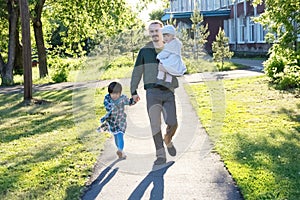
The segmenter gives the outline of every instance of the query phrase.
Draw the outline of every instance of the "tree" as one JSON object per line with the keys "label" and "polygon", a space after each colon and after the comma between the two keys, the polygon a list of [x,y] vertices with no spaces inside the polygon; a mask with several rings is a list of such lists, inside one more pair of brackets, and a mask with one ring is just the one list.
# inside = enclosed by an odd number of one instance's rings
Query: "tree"
{"label": "tree", "polygon": [[19,17],[19,8],[18,3],[13,0],[8,0],[7,3],[6,7],[8,15],[8,19],[9,23],[8,22],[9,27],[9,31],[8,32],[9,36],[8,49],[7,54],[8,54],[7,58],[7,62],[5,62],[2,56],[0,57],[1,73],[2,85],[12,85],[14,84],[13,77],[13,69],[15,61],[16,51],[17,41],[15,40],[19,37],[16,35],[20,33],[17,32],[18,21]]}
{"label": "tree", "polygon": [[299,44],[300,26],[300,2],[295,0],[287,0],[283,1],[279,0],[257,0],[253,1],[254,5],[265,3],[265,12],[263,13],[257,18],[255,20],[264,26],[264,28],[268,29],[268,33],[265,38],[274,45],[269,50],[270,57],[265,63],[265,70],[271,78],[274,83],[281,85],[280,88],[284,89],[291,87],[300,87],[300,77],[299,73],[300,69],[300,48]]}
{"label": "tree", "polygon": [[149,12],[150,20],[161,20],[161,18],[162,18],[164,14],[164,10],[160,9],[161,10],[153,10],[150,14]]}
{"label": "tree", "polygon": [[30,20],[29,9],[27,0],[19,0],[20,12],[21,16],[22,32],[23,54],[22,52],[23,57],[24,75],[24,101],[26,102],[30,102],[32,98],[32,78],[31,57],[31,51],[30,30]]}
{"label": "tree", "polygon": [[209,35],[210,34],[208,30],[208,24],[205,25],[204,22],[203,17],[198,9],[198,4],[196,4],[192,15],[191,18],[190,18],[193,24],[192,25],[193,36],[194,42],[193,46],[194,55],[194,59],[198,59],[199,55],[204,48],[205,43],[207,42],[207,38]]}
{"label": "tree", "polygon": [[221,70],[223,70],[224,62],[225,59],[229,59],[233,56],[233,52],[230,52],[229,43],[229,38],[225,36],[225,31],[220,28],[219,27],[219,31],[216,37],[216,39],[213,43],[212,46],[213,54],[213,58],[215,62],[221,62]]}
{"label": "tree", "polygon": [[194,40],[191,38],[189,29],[182,29],[177,35],[180,40],[181,40],[183,45],[182,46],[182,53],[183,57],[189,58],[194,57],[194,53],[193,48],[194,44]]}
{"label": "tree", "polygon": [[42,78],[48,75],[47,60],[45,44],[43,31],[42,20],[41,21],[43,9],[45,2],[45,0],[35,0],[35,3],[34,8],[31,12],[31,18],[33,26],[35,39],[37,49],[39,68],[39,72],[40,78]]}

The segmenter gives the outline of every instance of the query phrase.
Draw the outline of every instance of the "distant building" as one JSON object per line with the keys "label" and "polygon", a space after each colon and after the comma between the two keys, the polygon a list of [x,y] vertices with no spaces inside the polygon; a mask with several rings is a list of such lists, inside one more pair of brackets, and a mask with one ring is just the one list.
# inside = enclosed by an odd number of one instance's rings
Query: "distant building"
{"label": "distant building", "polygon": [[177,25],[179,29],[191,29],[192,22],[191,22],[190,18],[197,2],[198,4],[198,9],[204,18],[204,23],[207,23],[210,33],[208,38],[208,42],[205,47],[208,53],[212,53],[212,42],[214,41],[220,27],[225,31],[227,38],[228,36],[231,50],[235,52],[236,55],[265,55],[268,51],[271,45],[265,42],[265,38],[266,32],[260,24],[253,22],[252,17],[258,16],[263,13],[265,8],[264,4],[253,8],[251,0],[235,0],[234,2],[231,0],[170,0],[170,8],[166,10],[165,14],[162,18],[162,21],[166,21],[171,18],[176,19]]}

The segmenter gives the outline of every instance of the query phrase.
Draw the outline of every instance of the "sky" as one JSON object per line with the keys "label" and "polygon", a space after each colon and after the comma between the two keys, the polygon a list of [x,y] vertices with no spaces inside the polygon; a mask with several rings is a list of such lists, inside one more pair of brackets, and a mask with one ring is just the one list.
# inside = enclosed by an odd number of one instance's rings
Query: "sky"
{"label": "sky", "polygon": [[[145,22],[147,22],[149,19],[149,12],[150,14],[153,10],[157,10],[161,8],[162,8],[162,2],[159,0],[157,0],[157,3],[155,4],[153,3],[149,4],[147,9],[142,11],[139,15],[140,18]],[[135,7],[138,2],[139,4],[139,0],[126,0],[126,2],[130,4],[133,8]]]}

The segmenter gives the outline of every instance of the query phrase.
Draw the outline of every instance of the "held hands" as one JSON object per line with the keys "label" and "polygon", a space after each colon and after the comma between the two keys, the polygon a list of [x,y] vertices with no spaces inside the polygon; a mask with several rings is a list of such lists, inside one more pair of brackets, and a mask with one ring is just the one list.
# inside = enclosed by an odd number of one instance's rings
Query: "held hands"
{"label": "held hands", "polygon": [[140,99],[139,95],[132,95],[133,100],[136,104]]}

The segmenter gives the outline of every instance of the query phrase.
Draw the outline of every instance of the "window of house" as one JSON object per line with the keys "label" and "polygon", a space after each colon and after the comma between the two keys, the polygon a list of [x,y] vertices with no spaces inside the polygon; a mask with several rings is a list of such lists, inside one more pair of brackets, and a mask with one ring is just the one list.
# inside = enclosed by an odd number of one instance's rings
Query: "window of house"
{"label": "window of house", "polygon": [[[228,38],[229,36],[229,43],[235,43],[235,39],[234,32],[235,31],[234,24],[234,19],[228,19],[230,20],[226,20],[227,24],[227,33],[225,32],[227,36]],[[224,26],[225,28],[225,23]]]}
{"label": "window of house", "polygon": [[175,0],[171,1],[171,12],[175,12],[178,11],[178,0]]}
{"label": "window of house", "polygon": [[229,24],[228,20],[224,20],[224,30],[226,37],[229,37]]}
{"label": "window of house", "polygon": [[241,17],[237,19],[238,25],[238,33],[237,37],[238,36],[237,38],[239,43],[244,43],[245,41],[245,28],[246,30],[245,22],[245,18]]}
{"label": "window of house", "polygon": [[213,10],[214,8],[214,0],[209,0],[211,1],[207,1],[207,10]]}
{"label": "window of house", "polygon": [[247,19],[248,35],[248,42],[255,42],[255,24],[251,18],[249,16]]}
{"label": "window of house", "polygon": [[261,24],[257,24],[257,42],[265,42],[266,29],[265,31],[263,27]]}
{"label": "window of house", "polygon": [[220,0],[214,0],[213,3],[213,9],[215,10],[220,8],[221,7],[220,2]]}
{"label": "window of house", "polygon": [[227,7],[229,5],[229,1],[232,1],[230,0],[219,0],[221,1],[220,5],[221,3],[221,7]]}

